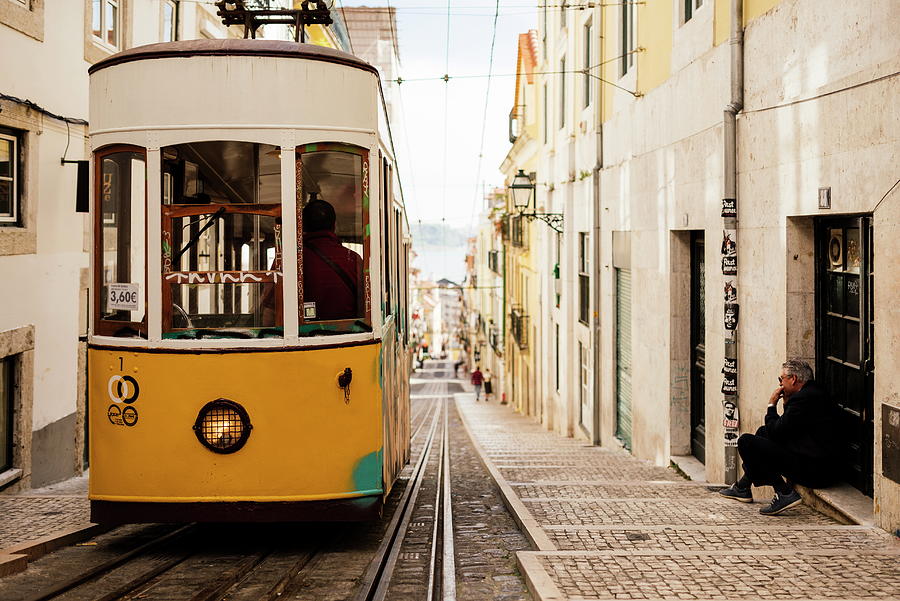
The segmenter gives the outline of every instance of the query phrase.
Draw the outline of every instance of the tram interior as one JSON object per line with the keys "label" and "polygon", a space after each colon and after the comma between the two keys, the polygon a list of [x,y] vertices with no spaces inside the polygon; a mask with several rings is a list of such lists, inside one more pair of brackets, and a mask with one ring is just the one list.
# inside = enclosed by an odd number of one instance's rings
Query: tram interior
{"label": "tram interior", "polygon": [[[174,145],[162,149],[162,195],[164,228],[170,230],[171,262],[165,269],[189,276],[171,284],[171,326],[164,336],[181,338],[210,337],[220,338],[281,337],[283,323],[274,301],[282,287],[275,284],[281,276],[281,154],[278,146],[240,141],[210,141]],[[364,258],[364,219],[362,197],[362,156],[345,152],[320,150],[301,154],[301,207],[316,198],[330,202],[336,213],[335,233],[343,246]],[[359,323],[365,318],[364,286],[357,287],[356,310],[336,317]],[[340,327],[301,327],[301,334],[339,333]],[[305,322],[318,320],[307,312]],[[321,307],[327,305],[327,299],[318,299]]]}

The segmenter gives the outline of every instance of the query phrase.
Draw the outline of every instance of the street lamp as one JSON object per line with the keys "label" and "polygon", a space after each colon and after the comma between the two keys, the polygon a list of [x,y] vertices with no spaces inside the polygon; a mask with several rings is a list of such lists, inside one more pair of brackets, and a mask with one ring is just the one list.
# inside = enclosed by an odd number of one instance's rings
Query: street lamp
{"label": "street lamp", "polygon": [[536,187],[532,179],[532,176],[519,169],[508,188],[512,197],[514,207],[521,217],[525,217],[531,220],[535,219],[539,219],[545,222],[550,227],[558,233],[562,233],[564,220],[562,213],[537,213],[534,208],[530,212],[526,212],[531,204]]}
{"label": "street lamp", "polygon": [[519,169],[512,183],[509,187],[512,195],[514,206],[520,214],[529,207],[531,199],[535,189],[535,185],[533,184],[529,175],[525,174],[523,170]]}

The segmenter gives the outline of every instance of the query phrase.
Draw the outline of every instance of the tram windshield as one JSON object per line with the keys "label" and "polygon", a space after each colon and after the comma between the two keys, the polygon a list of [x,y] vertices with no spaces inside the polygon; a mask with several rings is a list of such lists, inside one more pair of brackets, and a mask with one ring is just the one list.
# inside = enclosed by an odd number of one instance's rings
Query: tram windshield
{"label": "tram windshield", "polygon": [[280,150],[275,146],[247,142],[213,141],[183,144],[162,148],[162,154],[163,304],[163,333],[166,338],[247,338],[281,337],[283,333],[281,258],[281,190]]}
{"label": "tram windshield", "polygon": [[369,251],[368,209],[369,203],[367,154],[362,149],[338,144],[310,144],[297,149],[298,189],[299,229],[302,233],[300,287],[300,335],[310,336],[371,331],[368,269]]}

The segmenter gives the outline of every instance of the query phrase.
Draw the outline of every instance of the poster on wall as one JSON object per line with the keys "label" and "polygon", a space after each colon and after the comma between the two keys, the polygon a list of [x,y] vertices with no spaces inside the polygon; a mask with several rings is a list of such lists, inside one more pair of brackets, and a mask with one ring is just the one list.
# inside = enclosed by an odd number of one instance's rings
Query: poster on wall
{"label": "poster on wall", "polygon": [[737,302],[737,287],[734,279],[730,279],[725,281],[724,288],[724,302],[727,304],[732,304]]}
{"label": "poster on wall", "polygon": [[736,199],[730,198],[724,198],[722,201],[722,209],[721,216],[724,218],[733,217],[737,217],[736,204]]}
{"label": "poster on wall", "polygon": [[736,230],[732,229],[723,230],[723,238],[721,247],[722,261],[722,271],[723,275],[737,275],[737,257]]}
{"label": "poster on wall", "polygon": [[734,332],[737,328],[739,317],[739,305],[735,303],[726,303],[724,313],[724,324],[726,332]]}
{"label": "poster on wall", "polygon": [[737,358],[727,358],[726,356],[722,371],[723,377],[723,381],[721,391],[724,395],[737,395]]}
{"label": "poster on wall", "polygon": [[724,440],[726,447],[733,447],[737,446],[737,440],[739,437],[738,431],[739,425],[739,415],[736,403],[729,401],[724,401],[723,406],[723,425],[725,429]]}

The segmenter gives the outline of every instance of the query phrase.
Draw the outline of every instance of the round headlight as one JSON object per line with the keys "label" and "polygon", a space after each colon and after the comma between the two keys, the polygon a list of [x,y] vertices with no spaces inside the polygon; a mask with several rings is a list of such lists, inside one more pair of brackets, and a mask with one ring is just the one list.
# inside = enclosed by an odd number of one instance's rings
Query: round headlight
{"label": "round headlight", "polygon": [[243,447],[249,436],[252,427],[247,411],[238,403],[225,399],[218,399],[206,404],[200,411],[194,424],[193,429],[198,439],[205,447],[214,452],[224,454],[236,452]]}

